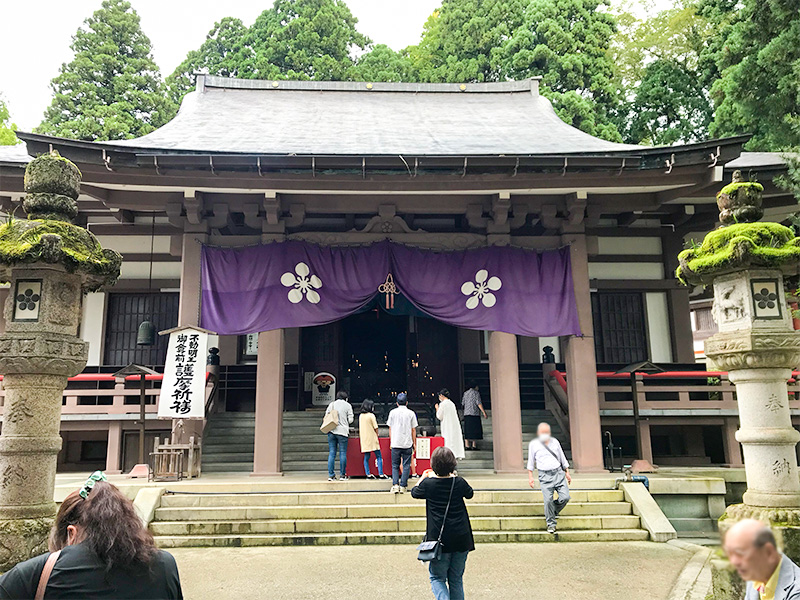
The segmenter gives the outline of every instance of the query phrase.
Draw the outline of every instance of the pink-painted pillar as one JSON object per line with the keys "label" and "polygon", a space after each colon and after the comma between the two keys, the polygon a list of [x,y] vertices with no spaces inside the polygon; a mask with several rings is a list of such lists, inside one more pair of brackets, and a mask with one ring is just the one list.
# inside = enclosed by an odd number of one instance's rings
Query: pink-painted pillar
{"label": "pink-painted pillar", "polygon": [[742,452],[740,443],[736,440],[736,433],[739,427],[738,418],[725,418],[723,429],[723,439],[726,464],[731,467],[738,468],[744,467],[744,463],[742,457]]}
{"label": "pink-painted pillar", "polygon": [[499,473],[508,472],[520,472],[524,469],[522,449],[522,430],[519,383],[517,342],[515,335],[503,332],[491,332],[489,339],[489,355],[494,463],[495,471]]}
{"label": "pink-painted pillar", "polygon": [[[183,234],[178,324],[180,326],[199,326],[200,322],[201,294],[201,244],[207,242],[208,236],[205,232],[195,233],[188,232]],[[205,421],[201,419],[186,419],[184,423],[184,442],[188,442],[189,437],[202,438]]]}
{"label": "pink-painted pillar", "polygon": [[275,475],[282,474],[282,429],[284,370],[284,329],[259,332],[258,341],[257,374],[256,391],[254,465],[252,476]]}
{"label": "pink-painted pillar", "polygon": [[122,425],[121,421],[110,421],[109,426],[107,444],[107,459],[105,472],[109,474],[117,474],[121,473],[121,466],[120,462],[122,439]]}
{"label": "pink-painted pillar", "polygon": [[582,233],[571,233],[562,235],[562,243],[570,245],[571,263],[574,291],[582,336],[570,336],[566,338],[566,354],[565,359],[567,375],[569,418],[573,468],[577,471],[590,472],[604,471],[598,388],[595,374],[597,370],[594,343],[586,236]]}

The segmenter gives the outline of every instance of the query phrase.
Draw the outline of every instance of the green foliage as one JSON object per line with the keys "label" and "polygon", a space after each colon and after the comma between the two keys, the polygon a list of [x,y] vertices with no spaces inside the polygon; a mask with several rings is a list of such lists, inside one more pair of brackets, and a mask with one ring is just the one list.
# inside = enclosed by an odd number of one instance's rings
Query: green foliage
{"label": "green foliage", "polygon": [[792,229],[776,223],[745,223],[722,227],[707,234],[700,247],[683,250],[678,256],[680,264],[676,271],[677,278],[685,284],[706,283],[709,277],[725,271],[747,266],[773,268],[791,264],[800,264],[800,238],[796,238]]}
{"label": "green foliage", "polygon": [[408,55],[402,52],[396,52],[384,44],[380,44],[375,46],[368,52],[359,57],[351,72],[351,78],[356,81],[379,82],[415,82],[417,78],[416,72]]}
{"label": "green foliage", "polygon": [[557,111],[564,120],[590,133],[615,141],[621,141],[621,137],[612,120],[614,109],[618,101],[614,73],[614,67],[609,50],[609,43],[616,30],[615,20],[607,9],[610,4],[609,0],[531,0],[525,9],[522,24],[503,45],[502,73],[513,80],[540,75],[544,87],[543,94],[552,98]]}
{"label": "green foliage", "polygon": [[522,25],[526,0],[443,0],[441,8],[433,13],[424,26],[420,43],[408,49],[412,62],[419,73],[420,82],[487,82],[505,79],[503,64],[503,46]]}
{"label": "green foliage", "polygon": [[61,65],[60,74],[50,83],[55,96],[37,132],[84,140],[111,140],[133,138],[147,133],[169,121],[175,115],[175,105],[167,98],[158,67],[152,58],[150,41],[141,29],[139,17],[126,0],[103,0],[101,8],[94,13],[74,35],[71,47],[75,54],[72,62]]}
{"label": "green foliage", "polygon": [[619,25],[618,32],[612,40],[611,53],[615,67],[616,85],[621,94],[617,124],[628,142],[658,145],[697,141],[707,138],[709,125],[713,112],[704,79],[701,75],[701,56],[706,49],[714,30],[709,20],[698,14],[693,0],[684,0],[673,7],[659,12],[649,18],[638,19],[630,3],[624,5],[615,16]]}
{"label": "green foliage", "polygon": [[731,196],[736,194],[742,188],[748,190],[752,189],[758,192],[763,192],[763,185],[757,182],[733,182],[723,187],[717,195],[718,197],[723,194]]}
{"label": "green foliage", "polygon": [[800,13],[796,0],[744,0],[741,10],[725,12],[726,4],[716,13],[727,17],[712,57],[721,77],[710,88],[716,109],[710,133],[717,136],[751,133],[755,135],[746,146],[750,150],[777,151],[800,145],[800,131],[791,124],[800,118]]}
{"label": "green foliage", "polygon": [[227,17],[216,23],[207,35],[206,39],[199,49],[190,51],[186,58],[166,80],[170,98],[174,103],[179,104],[184,95],[194,89],[195,83],[195,73],[204,72],[224,77],[239,77],[239,61],[241,60],[242,44],[247,28],[240,19]]}
{"label": "green foliage", "polygon": [[357,21],[343,0],[276,0],[273,7],[263,12],[244,36],[238,66],[239,77],[261,79],[346,80],[354,64],[352,56],[357,49],[365,49],[371,40],[356,30]]}
{"label": "green foliage", "polygon": [[0,98],[0,145],[16,145],[19,141],[15,134],[17,127],[12,121],[11,123],[10,113],[6,104],[1,95]]}

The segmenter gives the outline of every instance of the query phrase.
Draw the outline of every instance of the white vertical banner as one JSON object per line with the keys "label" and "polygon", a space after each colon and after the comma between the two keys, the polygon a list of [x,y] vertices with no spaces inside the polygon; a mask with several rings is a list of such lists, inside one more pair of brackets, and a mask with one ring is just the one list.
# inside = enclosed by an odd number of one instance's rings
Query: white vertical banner
{"label": "white vertical banner", "polygon": [[206,361],[208,350],[208,332],[189,327],[171,331],[169,340],[163,380],[159,398],[158,418],[205,418],[206,369]]}

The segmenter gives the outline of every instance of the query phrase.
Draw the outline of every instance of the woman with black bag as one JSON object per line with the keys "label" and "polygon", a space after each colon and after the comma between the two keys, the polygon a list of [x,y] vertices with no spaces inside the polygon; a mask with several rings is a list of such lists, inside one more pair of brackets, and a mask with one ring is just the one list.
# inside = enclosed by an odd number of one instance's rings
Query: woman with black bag
{"label": "woman with black bag", "polygon": [[457,461],[452,451],[445,446],[434,449],[431,458],[431,469],[425,471],[418,483],[411,491],[412,497],[426,500],[426,511],[427,523],[425,541],[420,548],[420,560],[429,561],[429,571],[432,590],[436,600],[464,600],[463,578],[468,554],[475,547],[469,517],[464,500],[474,497],[474,491],[466,480],[456,474]]}

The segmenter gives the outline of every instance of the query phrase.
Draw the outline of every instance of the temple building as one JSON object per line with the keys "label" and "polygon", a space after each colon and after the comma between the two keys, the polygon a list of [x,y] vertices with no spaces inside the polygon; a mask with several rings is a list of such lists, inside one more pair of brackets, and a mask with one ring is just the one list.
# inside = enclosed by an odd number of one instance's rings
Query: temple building
{"label": "temple building", "polygon": [[[162,371],[167,339],[148,346],[136,345],[140,323],[148,319],[158,331],[190,324],[213,330],[221,368],[214,401],[205,422],[183,426],[203,439],[203,471],[248,471],[259,475],[324,468],[326,450],[308,440],[322,421],[314,401],[317,374],[331,377],[337,388],[349,391],[356,410],[362,399],[373,398],[384,411],[405,390],[425,424],[439,388],[449,388],[458,403],[468,381],[476,381],[491,413],[485,445],[466,460],[463,467],[514,472],[523,469],[523,445],[541,419],[554,423],[578,471],[603,471],[609,440],[626,460],[636,457],[636,427],[651,461],[662,465],[741,465],[735,397],[724,374],[709,375],[696,359],[696,337],[712,326],[703,290],[684,287],[673,277],[679,251],[717,223],[716,194],[736,169],[764,184],[766,216],[781,221],[797,201],[771,182],[786,167],[775,155],[741,152],[747,136],[669,147],[646,147],[606,142],[563,123],[540,92],[538,80],[479,84],[352,83],[238,80],[201,75],[173,121],[141,138],[112,142],[88,142],[20,132],[25,145],[0,149],[0,210],[22,217],[23,173],[29,158],[54,149],[74,162],[83,174],[78,221],[125,258],[117,286],[86,296],[81,334],[90,344],[89,367],[64,393],[61,469],[124,471],[136,463],[138,403],[136,384],[117,384],[106,376],[133,362]],[[506,274],[498,278],[481,266],[443,292],[438,287],[436,269],[443,283],[461,276],[452,267],[483,256]],[[634,396],[624,366],[641,361],[655,362],[665,372],[639,380]],[[155,419],[156,387],[149,391],[148,438],[169,435],[174,423]],[[289,249],[313,257],[275,266],[276,255]],[[331,287],[335,269],[357,281]],[[270,269],[278,269],[270,291],[258,281]],[[317,255],[329,265],[326,274],[313,271]],[[339,313],[320,313],[335,297]],[[640,418],[634,421],[631,397],[639,402]],[[518,294],[513,311],[503,295]],[[347,296],[358,285],[367,291]]]}

